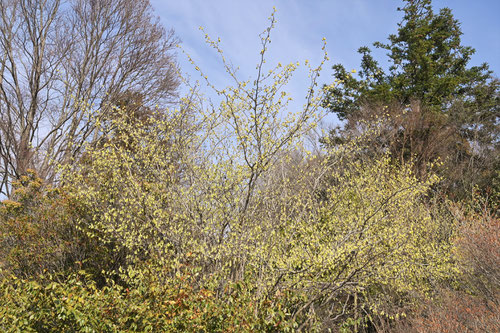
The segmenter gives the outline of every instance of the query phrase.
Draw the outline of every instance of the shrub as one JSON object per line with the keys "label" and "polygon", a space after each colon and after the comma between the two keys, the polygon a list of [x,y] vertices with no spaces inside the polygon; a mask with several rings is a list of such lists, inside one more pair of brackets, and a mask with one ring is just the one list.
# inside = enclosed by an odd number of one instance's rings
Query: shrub
{"label": "shrub", "polygon": [[457,257],[462,274],[456,276],[452,284],[437,290],[433,301],[428,300],[422,304],[421,308],[401,331],[432,332],[500,332],[500,223],[496,211],[486,206],[487,200],[481,200],[476,197],[465,206],[453,205],[452,210],[460,225],[457,233],[456,244]]}
{"label": "shrub", "polygon": [[217,297],[214,280],[206,280],[204,288],[193,288],[192,275],[185,269],[173,278],[162,279],[160,271],[153,271],[150,266],[146,269],[136,269],[127,272],[130,285],[126,288],[110,282],[103,288],[98,288],[92,278],[83,271],[74,274],[61,281],[47,274],[41,281],[25,280],[15,278],[2,280],[0,284],[0,329],[4,332],[178,332],[274,332],[291,330],[291,326],[286,323],[282,298],[277,297],[270,301],[259,304],[252,301],[251,290],[245,283],[237,283],[228,285],[225,292],[227,296],[224,300]]}
{"label": "shrub", "polygon": [[56,273],[60,274],[74,272],[81,269],[85,269],[92,273],[102,286],[104,281],[100,271],[110,269],[117,266],[118,261],[108,245],[98,241],[97,237],[87,230],[85,225],[80,223],[82,214],[79,210],[77,202],[61,188],[57,188],[44,184],[34,171],[30,171],[13,184],[13,195],[11,200],[5,200],[0,205],[0,267],[6,275],[12,274],[19,278],[30,279],[48,273]]}
{"label": "shrub", "polygon": [[0,255],[3,269],[7,269],[19,277],[25,277],[34,276],[46,271],[60,271],[74,266],[76,261],[82,261],[85,257],[81,234],[76,227],[68,198],[61,192],[48,186],[43,186],[41,179],[32,171],[30,171],[13,184],[13,193],[12,200],[5,200],[0,205]]}

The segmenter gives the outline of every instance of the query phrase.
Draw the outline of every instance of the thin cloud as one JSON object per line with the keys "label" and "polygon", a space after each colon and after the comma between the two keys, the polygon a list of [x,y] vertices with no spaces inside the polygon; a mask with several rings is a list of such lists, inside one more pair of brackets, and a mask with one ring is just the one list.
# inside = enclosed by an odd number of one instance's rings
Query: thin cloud
{"label": "thin cloud", "polygon": [[[267,60],[268,69],[279,62],[285,63],[308,60],[317,65],[321,58],[322,37],[326,37],[328,42],[327,50],[332,60],[326,67],[322,77],[323,83],[331,83],[330,66],[335,63],[343,63],[347,69],[359,68],[360,57],[356,51],[361,46],[371,46],[374,41],[385,41],[388,35],[397,31],[397,24],[401,19],[401,13],[396,10],[403,2],[392,0],[355,0],[349,1],[317,0],[313,1],[293,0],[263,0],[245,1],[223,0],[185,0],[181,1],[159,0],[152,0],[153,6],[165,25],[174,28],[177,34],[181,38],[183,47],[217,86],[225,86],[231,83],[224,71],[217,53],[205,44],[203,33],[197,28],[202,25],[212,38],[221,38],[221,46],[227,59],[240,68],[239,73],[241,79],[247,79],[255,76],[255,67],[259,59],[260,43],[258,35],[269,25],[268,19],[274,5],[277,9],[276,17],[278,21],[272,35]],[[436,11],[445,6],[451,7],[456,18],[463,23],[464,33],[464,44],[477,48],[477,53],[473,58],[473,63],[489,62],[492,69],[498,71],[500,63],[498,37],[493,37],[500,31],[500,23],[495,18],[485,22],[480,19],[478,12],[486,18],[492,17],[491,7],[500,7],[499,3],[492,0],[479,2],[473,5],[468,1],[436,0],[434,6]],[[305,96],[308,84],[306,70],[298,70],[295,80],[291,82],[288,90],[299,101]],[[200,77],[182,54],[178,57],[182,69],[194,79]],[[383,57],[385,51],[379,50],[374,52],[377,58]]]}

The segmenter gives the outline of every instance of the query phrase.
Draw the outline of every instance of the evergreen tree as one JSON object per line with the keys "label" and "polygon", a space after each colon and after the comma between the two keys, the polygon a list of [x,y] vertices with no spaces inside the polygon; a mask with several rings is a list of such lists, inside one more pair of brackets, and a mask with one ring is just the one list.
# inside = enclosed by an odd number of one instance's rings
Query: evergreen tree
{"label": "evergreen tree", "polygon": [[[437,14],[433,10],[431,0],[404,0],[405,5],[397,10],[405,13],[396,34],[389,35],[387,43],[375,42],[373,46],[386,50],[390,67],[385,71],[373,57],[370,48],[362,47],[357,51],[362,55],[361,68],[356,77],[341,64],[333,66],[335,82],[329,86],[324,105],[340,119],[347,121],[345,130],[356,128],[358,123],[380,115],[383,106],[397,106],[397,114],[391,113],[391,117],[401,116],[392,126],[397,126],[399,134],[393,136],[398,142],[391,145],[397,147],[397,155],[416,159],[426,163],[431,159],[438,157],[452,161],[448,168],[453,168],[457,165],[472,164],[473,168],[452,177],[463,182],[465,177],[472,178],[467,186],[481,181],[490,183],[499,165],[499,118],[500,84],[486,63],[479,66],[468,66],[475,49],[461,44],[462,33],[459,21],[454,18],[449,8],[443,8]],[[423,157],[413,155],[420,153],[411,150],[405,142],[400,142],[402,137],[411,138],[405,141],[426,143],[445,130],[453,140],[446,140],[449,149]],[[418,100],[421,129],[415,130],[415,123],[410,125],[400,118],[410,119],[414,122],[416,118],[402,115],[412,109],[409,105]],[[482,181],[476,178],[481,175]]]}

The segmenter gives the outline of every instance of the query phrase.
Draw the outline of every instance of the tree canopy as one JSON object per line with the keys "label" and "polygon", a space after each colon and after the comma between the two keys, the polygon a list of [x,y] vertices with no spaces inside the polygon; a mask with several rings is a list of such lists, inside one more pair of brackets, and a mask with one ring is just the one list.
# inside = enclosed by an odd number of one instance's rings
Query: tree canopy
{"label": "tree canopy", "polygon": [[487,64],[469,67],[470,60],[475,51],[472,47],[461,45],[462,32],[459,21],[454,18],[449,8],[442,8],[438,14],[434,12],[430,0],[406,0],[404,7],[397,9],[404,12],[402,22],[398,24],[398,33],[389,35],[387,43],[375,42],[374,46],[388,51],[387,55],[390,66],[387,71],[374,59],[369,47],[360,47],[358,51],[362,56],[361,67],[357,79],[340,64],[333,66],[335,81],[325,102],[331,111],[336,113],[342,121],[346,119],[363,104],[378,102],[388,103],[396,101],[407,105],[412,99],[417,99],[434,110],[445,112],[451,110],[451,104],[463,102],[471,113],[474,106],[479,107],[488,106],[496,96],[498,100],[498,81],[494,79]]}
{"label": "tree canopy", "polygon": [[[471,57],[475,51],[472,47],[462,45],[460,23],[447,7],[434,12],[431,0],[405,0],[403,7],[397,9],[403,12],[403,19],[398,25],[397,33],[389,35],[387,43],[377,42],[373,44],[376,48],[386,50],[389,66],[386,70],[372,55],[370,47],[361,47],[358,51],[362,56],[360,72],[346,70],[342,64],[333,65],[335,79],[332,85],[326,87],[328,92],[323,104],[340,119],[348,121],[345,128],[355,128],[360,121],[369,121],[382,115],[390,114],[392,132],[399,132],[394,137],[397,142],[397,155],[420,159],[419,153],[409,148],[403,137],[427,145],[443,132],[448,132],[451,140],[445,140],[449,150],[423,158],[424,164],[435,158],[451,158],[454,164],[468,163],[475,158],[475,165],[487,173],[488,182],[496,176],[494,170],[498,167],[500,84],[486,62],[479,66],[470,66]],[[415,112],[419,113],[419,117],[410,117]],[[387,107],[393,107],[392,112],[387,112]],[[456,178],[465,178],[463,172]],[[412,105],[419,105],[417,112]]]}

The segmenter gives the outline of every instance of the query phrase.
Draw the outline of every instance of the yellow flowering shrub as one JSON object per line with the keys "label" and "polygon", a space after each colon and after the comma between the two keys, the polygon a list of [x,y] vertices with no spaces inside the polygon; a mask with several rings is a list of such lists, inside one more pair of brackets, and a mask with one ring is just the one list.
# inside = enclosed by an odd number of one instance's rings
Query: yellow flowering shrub
{"label": "yellow flowering shrub", "polygon": [[[434,284],[458,272],[454,264],[450,239],[452,224],[446,215],[440,214],[427,195],[439,178],[431,174],[424,181],[416,178],[410,165],[395,165],[388,154],[372,154],[364,139],[376,137],[376,128],[366,128],[360,137],[326,151],[319,148],[309,152],[306,137],[321,119],[320,103],[324,90],[314,88],[327,54],[317,68],[309,67],[311,82],[303,108],[296,112],[289,112],[290,96],[284,90],[298,64],[278,65],[266,71],[265,56],[274,22],[273,14],[270,27],[261,35],[262,49],[255,80],[241,80],[236,71],[224,57],[218,41],[206,36],[208,42],[221,56],[221,60],[234,84],[223,89],[214,86],[198,67],[202,77],[220,98],[220,104],[206,102],[195,86],[175,109],[147,111],[148,117],[139,119],[124,106],[114,108],[111,116],[96,116],[100,136],[83,147],[83,156],[61,172],[61,188],[71,199],[79,231],[107,251],[107,263],[100,274],[109,277],[102,288],[94,284],[95,276],[85,277],[85,282],[72,275],[63,283],[30,284],[26,289],[3,285],[3,304],[14,303],[8,295],[14,289],[25,302],[15,309],[34,309],[41,303],[48,313],[32,314],[45,324],[55,317],[69,316],[69,328],[91,331],[101,323],[106,330],[153,331],[265,331],[322,330],[333,327],[346,331],[376,324],[376,316],[396,320],[414,300],[414,295],[430,293]],[[76,289],[70,304],[54,300],[71,298],[66,294],[69,287]],[[16,203],[5,203],[6,211],[17,211]],[[27,295],[37,294],[33,304]],[[399,306],[386,308],[391,301]]]}

